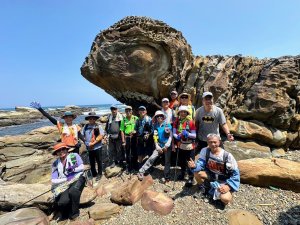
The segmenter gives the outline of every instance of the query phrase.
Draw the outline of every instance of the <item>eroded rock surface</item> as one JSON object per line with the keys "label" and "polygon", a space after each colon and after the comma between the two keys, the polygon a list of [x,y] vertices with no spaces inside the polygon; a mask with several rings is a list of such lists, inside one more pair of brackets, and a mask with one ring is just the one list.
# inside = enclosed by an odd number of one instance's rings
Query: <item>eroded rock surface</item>
{"label": "eroded rock surface", "polygon": [[[258,59],[254,57],[244,57],[240,55],[230,56],[193,56],[191,49],[181,32],[160,21],[144,17],[129,16],[125,18],[98,34],[93,42],[90,53],[87,57],[81,68],[82,75],[91,82],[100,87],[120,101],[124,103],[136,106],[142,104],[147,106],[150,112],[154,112],[163,97],[168,97],[171,90],[176,89],[179,93],[183,91],[189,92],[192,96],[193,104],[197,107],[201,106],[201,96],[204,91],[210,91],[214,94],[216,104],[224,109],[226,116],[233,121],[233,130],[239,138],[255,140],[273,147],[300,148],[300,140],[298,131],[300,126],[300,56],[285,56],[278,58],[272,58]],[[233,117],[239,120],[234,125]]]}

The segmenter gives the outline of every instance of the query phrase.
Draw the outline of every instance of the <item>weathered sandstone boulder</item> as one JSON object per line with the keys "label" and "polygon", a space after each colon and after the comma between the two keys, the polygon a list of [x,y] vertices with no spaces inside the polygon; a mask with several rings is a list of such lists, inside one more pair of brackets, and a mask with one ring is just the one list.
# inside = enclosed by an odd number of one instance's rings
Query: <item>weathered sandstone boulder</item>
{"label": "weathered sandstone boulder", "polygon": [[235,141],[233,142],[225,141],[224,144],[225,149],[232,154],[235,158],[237,160],[249,159],[254,158],[270,158],[271,156],[271,152],[270,148],[266,146],[260,145],[254,142]]}
{"label": "weathered sandstone boulder", "polygon": [[47,215],[40,210],[36,208],[23,208],[12,212],[6,213],[2,215],[0,215],[0,224],[3,225],[49,225],[50,223]]}
{"label": "weathered sandstone boulder", "polygon": [[122,206],[112,203],[100,203],[91,207],[88,213],[89,213],[90,218],[94,219],[95,220],[103,220],[108,219],[118,214],[122,211]]}
{"label": "weathered sandstone boulder", "polygon": [[196,108],[202,105],[202,92],[207,91],[213,92],[215,103],[223,109],[228,119],[235,117],[239,122],[232,120],[235,135],[242,139],[251,139],[257,142],[266,144],[270,147],[300,148],[300,140],[298,131],[300,127],[300,56],[285,56],[278,58],[270,58],[260,59],[252,57],[244,57],[240,55],[230,56],[193,56],[191,49],[181,32],[160,21],[144,17],[129,16],[125,18],[98,34],[92,44],[90,53],[86,58],[81,68],[81,73],[86,79],[103,89],[121,102],[136,107],[142,104],[148,106],[148,113],[155,112],[163,97],[168,97],[171,90],[176,89],[179,93],[185,91],[192,95],[192,101]]}
{"label": "weathered sandstone boulder", "polygon": [[174,207],[174,201],[169,197],[162,193],[157,192],[149,190],[146,190],[143,195],[141,201],[142,208],[148,211],[153,211],[161,215],[166,215],[170,213]]}
{"label": "weathered sandstone boulder", "polygon": [[288,190],[291,190],[296,192],[300,192],[300,163],[283,159],[274,159],[252,158],[254,159],[242,160],[238,161],[238,165],[240,170],[241,182],[257,186],[266,187],[272,186],[277,187]]}
{"label": "weathered sandstone boulder", "polygon": [[111,192],[111,201],[118,204],[127,205],[131,205],[135,203],[139,200],[140,200],[145,190],[152,185],[153,185],[153,180],[151,176],[152,175],[149,175],[144,177],[143,181],[139,181],[136,176],[131,180],[126,181],[119,187],[115,190]]}
{"label": "weathered sandstone boulder", "polygon": [[96,192],[98,196],[102,197],[104,195],[109,194],[116,189],[121,185],[119,181],[116,180],[114,181],[109,180],[109,182],[104,184],[99,184],[101,185],[97,188]]}
{"label": "weathered sandstone boulder", "polygon": [[225,214],[227,214],[229,225],[263,225],[263,223],[253,214],[245,210],[235,209],[231,209]]}
{"label": "weathered sandstone boulder", "polygon": [[111,177],[119,175],[121,173],[122,169],[121,167],[116,166],[112,168],[108,167],[105,169],[105,174],[106,178],[111,178]]}

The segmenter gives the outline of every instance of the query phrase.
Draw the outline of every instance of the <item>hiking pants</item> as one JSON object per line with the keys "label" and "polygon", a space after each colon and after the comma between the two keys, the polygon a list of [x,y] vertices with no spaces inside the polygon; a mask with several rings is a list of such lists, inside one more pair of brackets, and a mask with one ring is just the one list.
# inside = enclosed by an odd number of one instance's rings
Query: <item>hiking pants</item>
{"label": "hiking pants", "polygon": [[[91,150],[87,153],[89,154],[89,158],[91,169],[91,170],[93,177],[96,177],[98,175],[102,175],[102,148],[100,148],[95,150]],[[96,162],[97,164],[97,172],[96,169]]]}
{"label": "hiking pants", "polygon": [[184,175],[187,168],[188,168],[187,173],[188,171],[189,178],[193,178],[194,177],[193,173],[187,166],[188,162],[190,159],[195,160],[195,150],[185,150],[179,149],[179,163],[178,161],[180,168],[181,166],[181,174]]}
{"label": "hiking pants", "polygon": [[75,182],[66,190],[58,196],[55,200],[58,209],[61,213],[64,218],[72,218],[70,219],[77,217],[79,214],[79,209],[80,197],[83,189],[85,185],[85,180],[84,176],[81,175],[79,179]]}
{"label": "hiking pants", "polygon": [[126,161],[128,168],[129,171],[134,170],[138,170],[137,158],[136,141],[136,137],[132,137],[126,136],[125,138],[126,144],[125,149],[126,157]]}
{"label": "hiking pants", "polygon": [[112,164],[114,162],[118,164],[122,160],[121,145],[121,139],[119,138],[115,139],[109,138],[109,163]]}

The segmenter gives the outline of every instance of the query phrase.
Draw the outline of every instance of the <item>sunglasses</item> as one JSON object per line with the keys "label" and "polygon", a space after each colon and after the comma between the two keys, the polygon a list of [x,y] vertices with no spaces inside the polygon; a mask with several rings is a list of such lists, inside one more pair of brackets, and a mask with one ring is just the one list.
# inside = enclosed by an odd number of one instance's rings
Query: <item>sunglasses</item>
{"label": "sunglasses", "polygon": [[163,103],[169,103],[169,101],[163,101]]}
{"label": "sunglasses", "polygon": [[89,118],[87,119],[89,120],[97,120],[97,118],[91,117]]}
{"label": "sunglasses", "polygon": [[157,118],[164,118],[164,116],[162,115],[158,115]]}
{"label": "sunglasses", "polygon": [[68,149],[66,148],[61,148],[63,149],[56,150],[56,154],[60,153],[64,151],[68,151]]}
{"label": "sunglasses", "polygon": [[188,96],[182,96],[179,98],[184,99],[188,99]]}

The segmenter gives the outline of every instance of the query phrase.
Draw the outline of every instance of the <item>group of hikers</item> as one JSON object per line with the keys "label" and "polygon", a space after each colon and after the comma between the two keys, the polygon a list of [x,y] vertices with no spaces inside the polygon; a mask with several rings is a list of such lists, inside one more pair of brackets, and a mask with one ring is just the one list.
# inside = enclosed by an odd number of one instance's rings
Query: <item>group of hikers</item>
{"label": "group of hikers", "polygon": [[[61,136],[61,142],[55,145],[52,153],[58,157],[52,165],[52,182],[54,190],[58,190],[55,196],[55,202],[59,211],[63,213],[62,217],[74,219],[79,215],[79,201],[85,182],[83,161],[79,155],[80,139],[85,145],[88,153],[91,172],[94,178],[98,181],[102,175],[102,146],[104,138],[108,137],[109,167],[121,166],[129,173],[136,173],[139,180],[143,180],[144,175],[151,172],[152,165],[160,156],[164,156],[164,175],[160,182],[165,183],[170,182],[171,155],[174,150],[176,158],[176,167],[180,165],[180,173],[173,179],[184,180],[187,172],[188,177],[184,187],[191,188],[195,179],[199,188],[194,197],[209,196],[218,201],[224,206],[232,200],[232,192],[239,190],[240,178],[237,163],[231,153],[225,151],[221,141],[219,129],[220,125],[228,140],[233,142],[234,138],[230,132],[222,109],[214,105],[212,93],[207,91],[202,94],[202,106],[196,110],[191,101],[191,95],[185,92],[178,95],[174,90],[170,94],[171,99],[163,98],[161,104],[161,109],[157,110],[152,119],[147,113],[146,106],[138,106],[138,116],[133,115],[133,110],[131,106],[125,106],[125,116],[123,116],[115,104],[110,107],[111,113],[108,117],[104,131],[95,121],[101,117],[94,112],[90,112],[84,119],[89,122],[82,128],[72,122],[77,117],[70,111],[65,112],[62,117],[64,123],[57,120],[44,111],[38,102],[32,102],[31,106],[37,109],[57,127]],[[54,188],[64,186],[60,184],[70,184],[63,188]]]}

